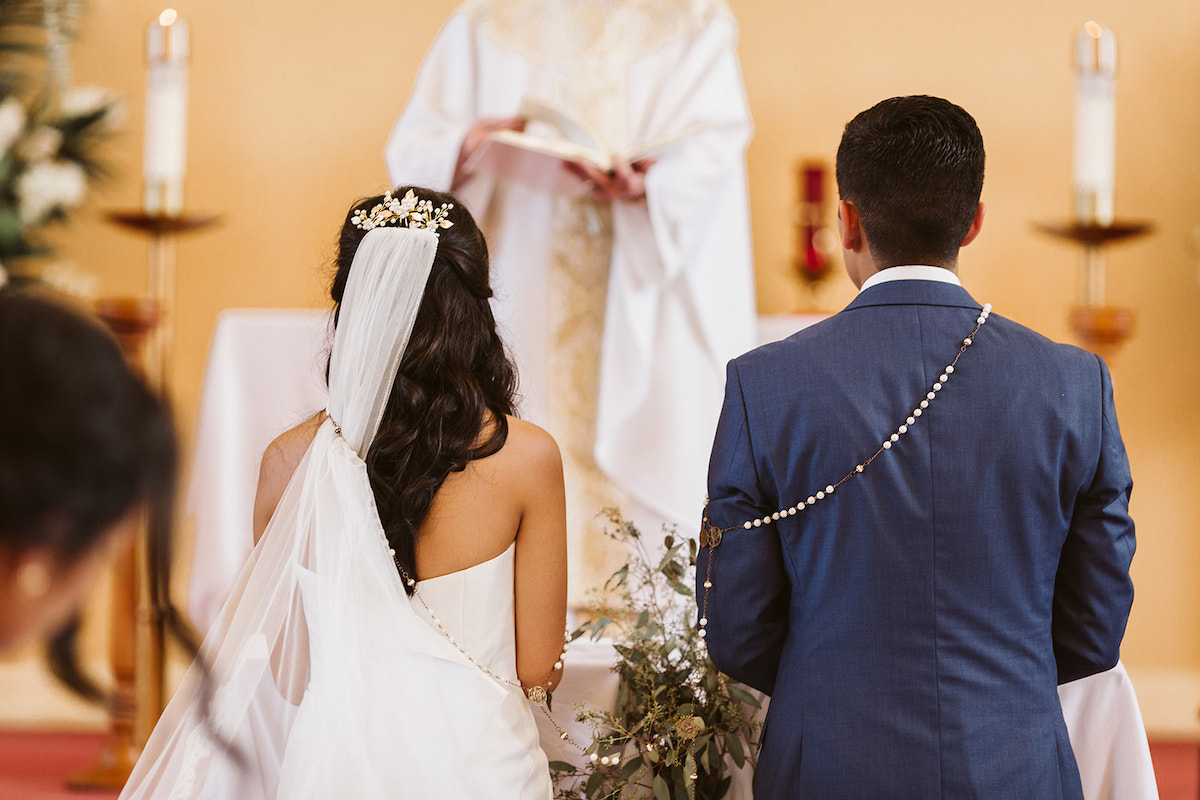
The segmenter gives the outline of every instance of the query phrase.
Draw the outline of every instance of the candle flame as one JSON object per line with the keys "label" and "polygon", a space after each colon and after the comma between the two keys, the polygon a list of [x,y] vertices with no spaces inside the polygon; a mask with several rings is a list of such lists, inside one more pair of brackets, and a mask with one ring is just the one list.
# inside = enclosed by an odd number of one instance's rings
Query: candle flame
{"label": "candle flame", "polygon": [[1103,31],[1102,25],[1095,21],[1088,21],[1084,27],[1085,32],[1091,37],[1095,39],[1101,38]]}
{"label": "candle flame", "polygon": [[164,27],[168,27],[176,22],[178,18],[178,14],[176,10],[169,8],[161,13],[158,19],[159,23]]}

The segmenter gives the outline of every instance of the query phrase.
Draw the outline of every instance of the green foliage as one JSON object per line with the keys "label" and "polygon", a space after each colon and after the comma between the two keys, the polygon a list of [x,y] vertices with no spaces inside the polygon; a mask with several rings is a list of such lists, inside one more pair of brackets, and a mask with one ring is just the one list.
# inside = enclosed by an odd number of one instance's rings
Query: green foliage
{"label": "green foliage", "polygon": [[661,553],[651,556],[637,527],[613,509],[607,509],[608,535],[625,546],[630,558],[605,584],[605,606],[597,618],[576,630],[571,638],[610,636],[620,657],[615,668],[619,675],[618,696],[614,711],[582,710],[577,719],[589,722],[594,734],[585,768],[559,762],[552,762],[559,800],[612,800],[638,798],[658,800],[716,800],[725,796],[731,783],[730,761],[739,768],[752,761],[759,724],[751,718],[759,700],[714,668],[695,626],[696,606],[692,584],[696,561],[697,541],[666,533]]}

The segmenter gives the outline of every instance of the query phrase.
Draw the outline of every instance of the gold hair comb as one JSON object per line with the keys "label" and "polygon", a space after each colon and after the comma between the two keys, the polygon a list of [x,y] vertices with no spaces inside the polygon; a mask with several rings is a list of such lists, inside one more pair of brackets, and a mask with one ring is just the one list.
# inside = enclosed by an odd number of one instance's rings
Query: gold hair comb
{"label": "gold hair comb", "polygon": [[387,225],[429,230],[436,235],[439,229],[452,227],[453,223],[447,219],[449,211],[453,208],[453,204],[443,204],[435,210],[431,200],[420,200],[410,188],[402,199],[395,198],[390,190],[385,194],[383,200],[368,211],[364,209],[356,209],[350,222],[364,231]]}

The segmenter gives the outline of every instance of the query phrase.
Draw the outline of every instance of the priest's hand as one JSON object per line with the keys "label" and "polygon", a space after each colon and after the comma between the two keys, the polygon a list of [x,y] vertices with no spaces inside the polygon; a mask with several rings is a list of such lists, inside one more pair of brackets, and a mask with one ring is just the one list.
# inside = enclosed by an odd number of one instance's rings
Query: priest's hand
{"label": "priest's hand", "polygon": [[523,131],[527,121],[524,117],[517,116],[501,118],[482,118],[476,121],[465,135],[461,146],[451,187],[453,191],[464,181],[473,174],[466,170],[465,166],[470,157],[490,134],[496,131],[504,130]]}
{"label": "priest's hand", "polygon": [[613,155],[613,170],[606,173],[587,161],[571,161],[565,162],[567,169],[584,181],[588,188],[589,195],[595,200],[612,202],[623,201],[639,201],[644,199],[646,194],[645,176],[649,169],[656,163],[656,159],[643,159],[630,163],[620,156]]}

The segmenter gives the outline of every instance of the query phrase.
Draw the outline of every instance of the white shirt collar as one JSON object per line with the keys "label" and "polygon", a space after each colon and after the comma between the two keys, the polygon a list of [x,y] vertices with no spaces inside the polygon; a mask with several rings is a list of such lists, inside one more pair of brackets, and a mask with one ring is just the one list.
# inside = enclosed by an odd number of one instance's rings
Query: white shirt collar
{"label": "white shirt collar", "polygon": [[867,278],[860,289],[860,293],[875,285],[894,280],[926,280],[943,282],[961,286],[961,282],[956,274],[948,269],[934,266],[919,265],[892,266],[879,271]]}

